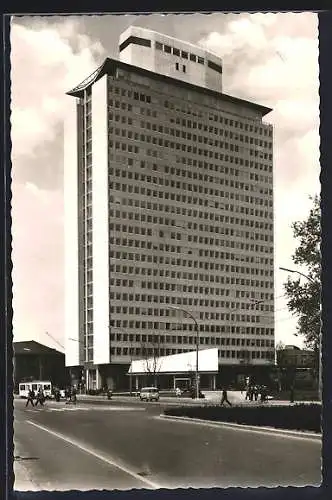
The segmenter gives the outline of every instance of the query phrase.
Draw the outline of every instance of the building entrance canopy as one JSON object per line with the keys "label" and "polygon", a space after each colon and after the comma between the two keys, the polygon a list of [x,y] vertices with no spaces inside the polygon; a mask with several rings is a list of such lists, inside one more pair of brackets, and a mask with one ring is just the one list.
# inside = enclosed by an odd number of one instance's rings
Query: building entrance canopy
{"label": "building entrance canopy", "polygon": [[[138,375],[150,373],[162,374],[191,373],[196,371],[196,351],[191,351],[189,352],[166,356],[145,359],[135,360],[132,361],[128,372],[130,374]],[[200,350],[198,356],[198,371],[201,373],[218,373],[218,351],[217,347],[212,349]]]}

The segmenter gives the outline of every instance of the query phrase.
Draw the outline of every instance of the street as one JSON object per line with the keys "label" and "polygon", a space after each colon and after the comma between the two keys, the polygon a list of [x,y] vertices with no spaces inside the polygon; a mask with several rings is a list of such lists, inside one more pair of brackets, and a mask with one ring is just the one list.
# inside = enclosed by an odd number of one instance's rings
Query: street
{"label": "street", "polygon": [[[18,472],[14,489],[68,490],[152,488],[252,486],[293,486],[319,485],[321,480],[321,440],[229,428],[162,419],[158,417],[168,403],[142,403],[134,399],[128,401],[115,399],[103,405],[86,402],[71,406],[64,403],[47,402],[44,408],[25,408],[25,400],[14,400],[14,434],[16,463]],[[24,474],[25,481],[18,476]]]}

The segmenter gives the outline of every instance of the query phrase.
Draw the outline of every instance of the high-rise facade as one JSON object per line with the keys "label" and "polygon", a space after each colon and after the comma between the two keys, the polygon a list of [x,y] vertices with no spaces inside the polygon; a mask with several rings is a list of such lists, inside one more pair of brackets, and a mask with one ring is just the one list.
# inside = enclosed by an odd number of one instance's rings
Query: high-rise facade
{"label": "high-rise facade", "polygon": [[[99,387],[104,383],[121,387],[125,385],[125,374],[132,359],[142,357],[142,351],[153,354],[156,338],[161,356],[195,349],[195,323],[180,308],[194,314],[199,326],[200,348],[218,347],[220,366],[269,365],[274,362],[274,281],[272,126],[262,121],[269,108],[227,95],[203,85],[200,72],[191,82],[144,68],[121,61],[106,59],[100,68],[71,92],[65,130],[66,312],[66,365],[84,368],[88,387]],[[161,52],[160,41],[152,38],[149,50]],[[206,68],[210,56],[206,54],[204,61]]]}

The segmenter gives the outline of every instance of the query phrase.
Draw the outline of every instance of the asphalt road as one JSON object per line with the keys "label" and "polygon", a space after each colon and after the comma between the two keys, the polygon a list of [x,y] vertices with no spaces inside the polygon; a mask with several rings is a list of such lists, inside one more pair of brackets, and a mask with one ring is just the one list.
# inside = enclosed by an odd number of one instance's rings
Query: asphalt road
{"label": "asphalt road", "polygon": [[[141,403],[137,401],[121,402],[114,400],[105,405],[88,403],[71,406],[64,403],[47,402],[45,408],[25,408],[25,401],[15,400],[14,438],[15,442],[14,455],[18,456],[17,461],[32,489],[48,490],[91,489],[169,488],[188,487],[221,487],[236,486],[247,487],[289,485],[298,486],[319,485],[321,481],[321,440],[290,436],[160,419],[159,415],[166,403]],[[14,489],[26,489],[18,477]]]}

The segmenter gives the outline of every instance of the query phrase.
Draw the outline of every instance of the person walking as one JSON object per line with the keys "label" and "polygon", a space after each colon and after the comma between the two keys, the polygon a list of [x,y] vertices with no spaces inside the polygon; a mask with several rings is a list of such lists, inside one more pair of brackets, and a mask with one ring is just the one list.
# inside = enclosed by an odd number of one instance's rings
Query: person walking
{"label": "person walking", "polygon": [[226,401],[227,404],[228,403],[229,406],[233,406],[232,405],[228,399],[227,391],[225,388],[222,392],[222,398],[220,404],[222,407]]}
{"label": "person walking", "polygon": [[257,385],[255,385],[253,389],[253,392],[255,400],[256,402],[258,399],[259,393],[259,389]]}
{"label": "person walking", "polygon": [[27,401],[26,403],[26,407],[28,406],[29,402],[30,402],[33,407],[35,406],[33,400],[35,397],[34,391],[31,388],[28,393]]}
{"label": "person walking", "polygon": [[77,391],[75,386],[74,386],[71,391],[71,402],[74,404],[78,403],[77,402]]}
{"label": "person walking", "polygon": [[42,406],[44,406],[44,394],[42,388],[39,388],[38,392],[37,393],[37,397],[35,405],[36,407],[38,404],[38,403]]}

